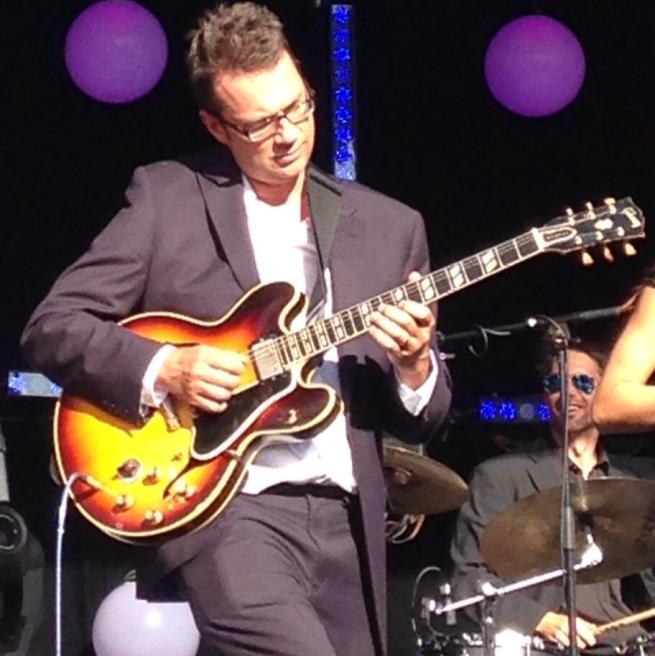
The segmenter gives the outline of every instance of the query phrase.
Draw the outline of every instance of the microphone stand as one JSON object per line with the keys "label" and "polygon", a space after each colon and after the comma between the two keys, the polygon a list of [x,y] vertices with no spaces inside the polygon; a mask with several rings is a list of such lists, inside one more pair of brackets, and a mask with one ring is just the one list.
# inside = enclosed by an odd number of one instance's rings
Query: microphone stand
{"label": "microphone stand", "polygon": [[547,333],[557,353],[558,369],[561,383],[560,392],[560,403],[562,422],[560,439],[562,455],[562,484],[560,537],[563,568],[565,572],[564,579],[564,587],[569,627],[569,653],[573,656],[578,656],[576,619],[577,615],[576,598],[576,573],[574,565],[575,551],[575,531],[574,516],[571,500],[571,488],[569,470],[569,426],[568,415],[569,395],[567,350],[569,345],[566,331],[559,323],[552,319],[543,315],[539,315],[539,319],[549,323],[550,327]]}
{"label": "microphone stand", "polygon": [[560,323],[580,323],[597,320],[618,317],[626,312],[626,307],[621,305],[582,311],[561,315],[551,319],[540,314],[529,317],[522,321],[513,323],[487,327],[479,325],[472,329],[455,333],[445,334],[438,332],[437,337],[440,347],[459,341],[470,341],[482,338],[486,345],[489,336],[506,337],[518,332],[537,328],[553,321]]}
{"label": "microphone stand", "polygon": [[[421,617],[427,617],[432,613],[436,615],[447,614],[472,605],[482,604],[482,612],[483,656],[493,656],[496,647],[491,629],[493,628],[493,604],[499,598],[511,593],[543,584],[568,575],[565,569],[559,568],[499,587],[495,587],[491,582],[483,582],[480,587],[481,594],[454,602],[448,601],[438,602],[434,599],[427,597],[421,599]],[[572,564],[573,571],[595,567],[603,561],[603,553],[595,542],[591,531],[587,530],[586,534],[587,546],[583,552],[578,563]],[[573,653],[578,648],[574,646]],[[570,645],[577,645],[574,641]]]}
{"label": "microphone stand", "polygon": [[[558,568],[507,584],[497,588],[490,582],[483,582],[480,587],[481,593],[461,600],[449,602],[439,602],[427,596],[420,600],[422,611],[426,614],[432,613],[438,616],[482,603],[486,600],[492,601],[521,590],[539,586],[565,576],[567,572],[562,568]],[[604,556],[602,551],[595,541],[591,531],[587,531],[587,545],[579,560],[573,567],[574,571],[589,569],[602,563]]]}

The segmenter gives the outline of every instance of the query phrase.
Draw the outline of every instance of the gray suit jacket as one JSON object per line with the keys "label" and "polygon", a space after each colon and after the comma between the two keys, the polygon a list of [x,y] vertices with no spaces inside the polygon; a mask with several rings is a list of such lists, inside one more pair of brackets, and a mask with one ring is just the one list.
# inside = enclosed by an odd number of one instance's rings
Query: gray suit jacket
{"label": "gray suit jacket", "polygon": [[[561,450],[551,450],[537,453],[514,454],[491,459],[476,467],[470,485],[470,497],[460,511],[451,548],[451,555],[454,563],[453,590],[458,600],[479,594],[479,581],[488,581],[498,587],[504,582],[493,573],[483,560],[480,551],[480,541],[486,527],[496,514],[525,497],[561,484]],[[507,595],[496,602],[493,611],[496,626],[510,626],[526,635],[532,634],[539,621],[547,611],[556,611],[564,606],[563,586],[559,583],[540,586]],[[628,605],[650,603],[655,597],[655,585],[651,571],[625,578],[622,588],[623,599]],[[651,460],[612,455],[609,459],[609,475],[633,478],[653,478],[655,473]],[[479,607],[471,607],[467,614],[479,623]],[[520,545],[508,544],[507,550],[525,548]]]}
{"label": "gray suit jacket", "polygon": [[[241,175],[232,159],[214,151],[175,161],[164,161],[137,169],[127,193],[124,207],[93,242],[87,252],[61,275],[44,301],[37,307],[24,332],[22,342],[27,360],[73,394],[80,395],[117,415],[138,423],[140,394],[144,370],[161,344],[126,331],[115,322],[137,312],[167,310],[209,320],[222,316],[246,291],[259,282],[247,231]],[[450,404],[450,380],[444,362],[431,401],[418,418],[405,412],[398,398],[387,357],[370,338],[362,337],[339,348],[342,391],[346,407],[349,439],[362,509],[365,540],[381,636],[385,636],[385,564],[384,531],[385,489],[381,464],[380,440],[383,429],[413,443],[427,439],[442,422]],[[343,183],[339,219],[330,254],[322,254],[332,273],[335,312],[403,283],[412,269],[427,271],[429,260],[423,222],[419,214],[402,204],[358,184]],[[166,568],[171,570],[193,556],[220,526],[220,516],[213,526],[169,541],[158,552]],[[315,169],[311,177],[325,176]]]}

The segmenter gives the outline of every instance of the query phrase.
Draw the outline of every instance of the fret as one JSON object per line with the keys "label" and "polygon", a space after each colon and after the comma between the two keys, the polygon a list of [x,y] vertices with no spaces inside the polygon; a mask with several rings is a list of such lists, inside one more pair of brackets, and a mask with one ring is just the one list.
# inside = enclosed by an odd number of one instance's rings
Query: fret
{"label": "fret", "polygon": [[304,356],[308,356],[313,354],[313,346],[307,330],[306,328],[298,332],[298,337],[301,347]]}
{"label": "fret", "polygon": [[382,294],[381,294],[379,298],[380,298],[381,302],[387,305],[394,305],[394,300],[392,291],[390,291]]}
{"label": "fret", "polygon": [[337,343],[338,339],[336,332],[332,323],[332,317],[327,319],[321,322],[324,326],[326,331],[329,338],[330,343],[334,345]]}
{"label": "fret", "polygon": [[383,304],[383,300],[381,296],[378,296],[371,299],[370,298],[370,303],[373,310],[378,310],[381,304],[382,305]]}
{"label": "fret", "polygon": [[320,321],[314,324],[322,348],[327,348],[331,343],[328,335],[323,321]]}
{"label": "fret", "polygon": [[289,365],[289,360],[283,348],[283,340],[279,339],[272,340],[272,344],[273,344],[279,360],[283,365]]}
{"label": "fret", "polygon": [[432,277],[439,295],[440,296],[447,294],[451,291],[451,285],[449,280],[446,274],[444,269],[440,269],[434,273]]}
{"label": "fret", "polygon": [[426,302],[430,302],[437,299],[438,295],[437,290],[433,281],[433,275],[428,275],[421,279],[420,283],[420,290],[422,298]]}
{"label": "fret", "polygon": [[406,299],[406,292],[404,286],[394,288],[390,293],[393,299],[393,305],[397,305],[401,302]]}
{"label": "fret", "polygon": [[515,240],[511,240],[501,244],[496,248],[501,262],[504,266],[508,266],[520,260],[521,259],[521,255]]}
{"label": "fret", "polygon": [[366,327],[361,314],[359,308],[355,307],[352,311],[353,318],[353,322],[358,333],[361,333],[365,331]]}
{"label": "fret", "polygon": [[453,289],[458,289],[466,285],[468,281],[467,280],[464,270],[460,263],[456,263],[446,268],[447,273],[452,285]]}
{"label": "fret", "polygon": [[502,264],[499,256],[495,248],[490,248],[480,253],[476,256],[485,274],[487,275],[491,274],[499,268]]}
{"label": "fret", "polygon": [[370,318],[372,310],[372,301],[368,301],[360,304],[361,312],[365,326],[368,327],[370,326],[371,322]]}
{"label": "fret", "polygon": [[339,342],[345,339],[346,335],[345,327],[344,327],[342,319],[341,314],[338,314],[332,317],[333,328],[334,327],[337,338],[334,342]]}
{"label": "fret", "polygon": [[518,244],[519,251],[522,257],[526,257],[535,253],[539,250],[537,244],[532,235],[527,234],[521,237],[520,237],[515,240]]}
{"label": "fret", "polygon": [[276,341],[279,345],[280,350],[284,353],[285,359],[287,365],[291,363],[294,359],[289,344],[289,338],[285,336],[278,339]]}
{"label": "fret", "polygon": [[298,332],[296,333],[295,334],[295,339],[298,346],[303,357],[304,358],[308,356],[309,354],[305,347],[305,344],[302,333]]}
{"label": "fret", "polygon": [[408,299],[418,303],[424,303],[424,298],[421,292],[420,281],[408,283],[405,287],[406,295]]}
{"label": "fret", "polygon": [[317,332],[316,325],[314,324],[308,327],[308,333],[313,347],[314,353],[320,352],[322,345],[319,337]]}
{"label": "fret", "polygon": [[292,355],[292,359],[295,361],[299,360],[301,352],[300,349],[300,342],[295,334],[290,334],[288,338],[289,347]]}
{"label": "fret", "polygon": [[355,331],[350,314],[350,309],[346,309],[340,313],[342,320],[342,324],[347,336],[349,337],[353,335]]}
{"label": "fret", "polygon": [[475,255],[466,259],[462,262],[467,278],[470,282],[474,282],[482,277],[484,274],[481,264],[479,260]]}

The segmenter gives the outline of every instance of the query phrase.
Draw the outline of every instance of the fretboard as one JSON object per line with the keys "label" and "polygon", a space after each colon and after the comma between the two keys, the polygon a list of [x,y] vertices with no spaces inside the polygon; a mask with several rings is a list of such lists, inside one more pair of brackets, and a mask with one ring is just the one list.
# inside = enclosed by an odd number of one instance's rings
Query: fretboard
{"label": "fretboard", "polygon": [[427,305],[506,269],[536,255],[542,250],[536,238],[537,233],[533,230],[455,263],[430,273],[415,281],[407,283],[315,322],[295,333],[278,337],[266,342],[266,349],[284,369],[303,362],[330,349],[364,334],[369,330],[371,313],[383,304],[396,306],[406,299]]}

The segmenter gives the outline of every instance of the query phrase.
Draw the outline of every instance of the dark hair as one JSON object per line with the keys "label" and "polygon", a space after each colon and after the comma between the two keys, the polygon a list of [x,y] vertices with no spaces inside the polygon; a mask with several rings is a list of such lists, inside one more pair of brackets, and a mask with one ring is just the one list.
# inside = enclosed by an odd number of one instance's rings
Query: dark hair
{"label": "dark hair", "polygon": [[[602,372],[604,370],[608,360],[608,348],[603,344],[598,341],[571,337],[568,350],[582,352],[596,362]],[[540,347],[540,351],[537,366],[537,372],[541,379],[550,373],[553,362],[557,357],[557,352],[554,347],[551,340],[544,339]]]}
{"label": "dark hair", "polygon": [[215,76],[230,72],[250,73],[270,69],[278,62],[283,53],[287,52],[293,57],[280,20],[269,8],[252,2],[238,2],[233,4],[221,3],[203,13],[198,20],[196,27],[187,34],[189,45],[186,57],[187,67],[193,94],[200,107],[215,113],[221,109],[220,100],[214,96],[213,87]]}

